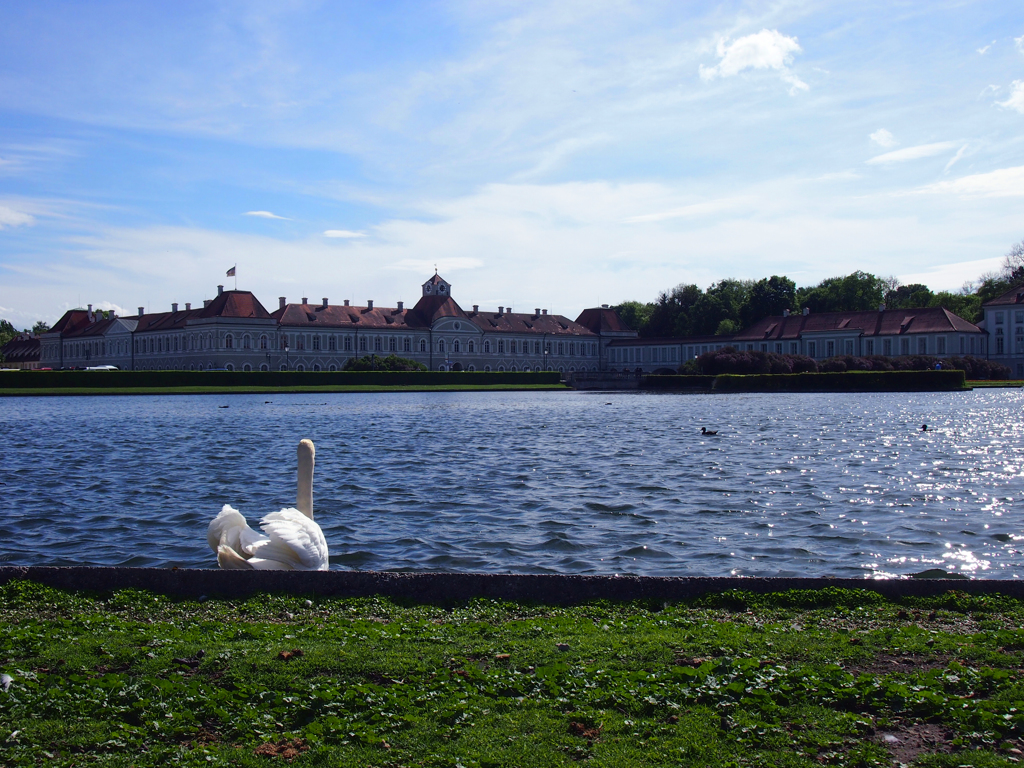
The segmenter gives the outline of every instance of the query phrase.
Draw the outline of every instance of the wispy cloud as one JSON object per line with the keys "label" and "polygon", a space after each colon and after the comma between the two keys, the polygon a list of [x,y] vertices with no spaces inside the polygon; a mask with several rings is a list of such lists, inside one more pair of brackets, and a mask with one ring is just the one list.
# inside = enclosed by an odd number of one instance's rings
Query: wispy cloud
{"label": "wispy cloud", "polygon": [[976,52],[981,55],[985,55],[988,51],[996,42],[996,40],[993,40],[987,45],[983,47],[976,49]]}
{"label": "wispy cloud", "polygon": [[944,169],[944,173],[948,173],[952,166],[956,163],[963,157],[965,153],[969,146],[965,144],[966,145],[961,146],[954,157],[948,162]]}
{"label": "wispy cloud", "polygon": [[945,153],[957,147],[957,143],[947,141],[915,146],[879,155],[864,162],[874,165],[884,165],[920,159]]}
{"label": "wispy cloud", "polygon": [[899,143],[895,138],[891,132],[883,128],[881,128],[869,135],[869,137],[872,141],[884,148],[891,148]]}
{"label": "wispy cloud", "polygon": [[1008,99],[1001,102],[996,102],[999,106],[1017,111],[1024,114],[1024,80],[1015,80],[1011,85],[1011,91]]}
{"label": "wispy cloud", "polygon": [[1022,37],[1015,38],[1015,44],[1018,50],[1024,55],[1024,36],[1020,36]]}
{"label": "wispy cloud", "polygon": [[796,37],[785,36],[776,30],[763,29],[761,32],[742,37],[729,44],[724,37],[717,42],[716,53],[721,60],[717,65],[709,67],[700,64],[699,71],[700,77],[707,82],[719,77],[727,77],[734,76],[747,69],[770,69],[780,72],[782,79],[791,85],[791,94],[799,90],[808,90],[809,86],[798,78],[789,68],[794,54],[802,51]]}
{"label": "wispy cloud", "polygon": [[243,215],[268,219],[283,220],[289,221],[292,219],[281,216],[268,211],[248,211]]}
{"label": "wispy cloud", "polygon": [[984,173],[966,176],[956,180],[939,182],[920,188],[918,192],[931,193],[945,193],[969,196],[988,197],[1011,197],[1024,196],[1024,165]]}
{"label": "wispy cloud", "polygon": [[333,229],[324,231],[323,236],[330,238],[344,238],[348,239],[355,238],[362,238],[366,236],[363,232],[347,230],[335,230]]}
{"label": "wispy cloud", "polygon": [[35,219],[32,215],[4,206],[0,206],[0,230],[13,227],[31,225],[35,223]]}

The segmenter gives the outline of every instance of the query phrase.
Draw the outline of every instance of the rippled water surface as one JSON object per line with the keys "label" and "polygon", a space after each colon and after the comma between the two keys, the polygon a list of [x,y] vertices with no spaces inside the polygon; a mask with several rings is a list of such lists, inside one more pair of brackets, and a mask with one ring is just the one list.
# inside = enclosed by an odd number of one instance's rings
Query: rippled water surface
{"label": "rippled water surface", "polygon": [[[710,396],[589,393],[413,393],[247,396],[8,398],[0,406],[0,495],[0,565],[59,565],[216,566],[205,540],[206,525],[225,502],[243,511],[253,525],[265,513],[295,504],[295,444],[307,436],[316,443],[315,512],[330,545],[332,568],[675,575],[893,576],[937,568],[993,579],[1024,576],[1024,446],[1020,389],[950,394]],[[718,437],[701,437],[701,425],[720,430]]]}

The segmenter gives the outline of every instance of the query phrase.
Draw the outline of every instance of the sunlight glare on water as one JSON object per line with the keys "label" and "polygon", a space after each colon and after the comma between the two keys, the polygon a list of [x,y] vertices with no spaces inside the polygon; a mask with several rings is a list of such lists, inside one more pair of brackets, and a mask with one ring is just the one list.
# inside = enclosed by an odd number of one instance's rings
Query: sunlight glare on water
{"label": "sunlight glare on water", "polygon": [[[0,480],[6,503],[0,522],[0,565],[106,565],[215,567],[205,540],[206,525],[226,502],[255,522],[266,513],[295,503],[295,444],[305,436],[317,443],[315,507],[331,549],[333,569],[605,574],[895,577],[937,568],[978,578],[1018,578],[1024,571],[1022,510],[1024,451],[1021,390],[981,390],[969,393],[746,395],[719,396],[588,393],[438,393],[295,395],[247,396],[6,398],[0,424],[5,436]],[[700,436],[700,426],[721,430],[716,438]]]}

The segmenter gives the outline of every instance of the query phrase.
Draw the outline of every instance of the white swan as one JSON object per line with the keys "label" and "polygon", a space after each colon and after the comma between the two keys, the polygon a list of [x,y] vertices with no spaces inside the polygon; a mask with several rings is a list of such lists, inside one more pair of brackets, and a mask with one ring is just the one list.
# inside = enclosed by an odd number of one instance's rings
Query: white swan
{"label": "white swan", "polygon": [[329,566],[327,544],[320,526],[313,521],[312,483],[316,449],[310,440],[304,439],[298,445],[298,487],[296,508],[287,508],[266,515],[259,524],[266,536],[250,528],[241,513],[226,503],[208,527],[208,543],[217,556],[220,567],[226,569],[297,570],[328,570]]}

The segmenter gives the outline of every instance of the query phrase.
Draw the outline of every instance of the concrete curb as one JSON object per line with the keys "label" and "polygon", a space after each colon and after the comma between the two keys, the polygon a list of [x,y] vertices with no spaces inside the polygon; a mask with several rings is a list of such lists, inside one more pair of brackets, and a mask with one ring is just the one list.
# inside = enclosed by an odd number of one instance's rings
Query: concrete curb
{"label": "concrete curb", "polygon": [[735,589],[764,594],[794,589],[815,590],[831,587],[874,591],[888,598],[935,596],[953,590],[973,594],[998,594],[1024,599],[1024,585],[1021,581],[938,579],[878,580],[841,578],[732,578],[476,574],[466,573],[231,571],[196,569],[57,567],[20,567],[0,566],[0,585],[22,578],[60,589],[103,593],[132,588],[182,598],[214,597],[241,598],[263,593],[348,597],[388,596],[423,603],[446,603],[482,598],[561,605],[569,605],[600,600],[623,602],[639,600],[679,601]]}

